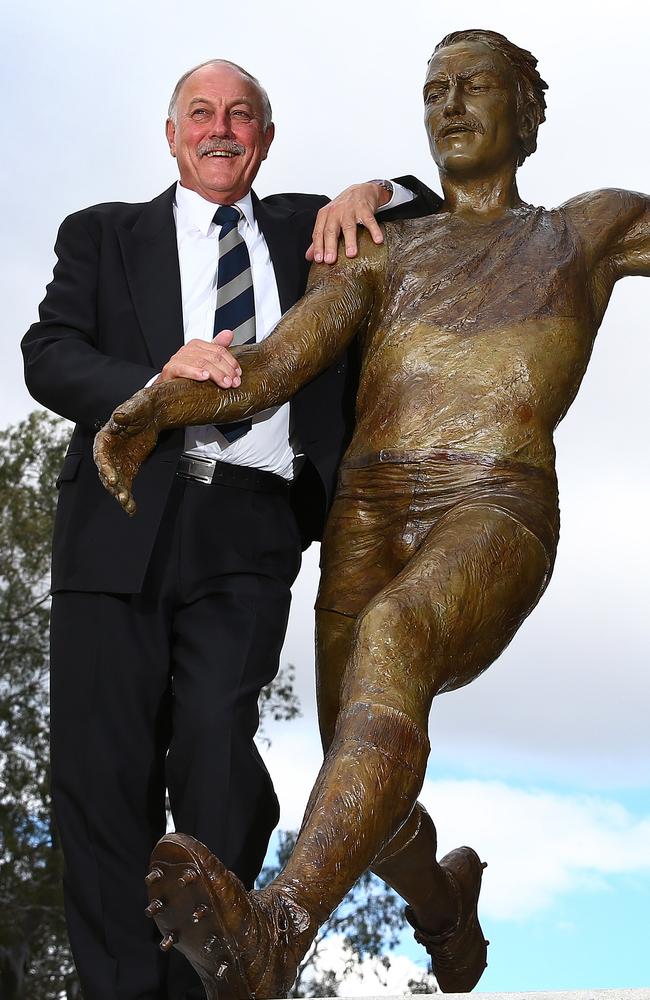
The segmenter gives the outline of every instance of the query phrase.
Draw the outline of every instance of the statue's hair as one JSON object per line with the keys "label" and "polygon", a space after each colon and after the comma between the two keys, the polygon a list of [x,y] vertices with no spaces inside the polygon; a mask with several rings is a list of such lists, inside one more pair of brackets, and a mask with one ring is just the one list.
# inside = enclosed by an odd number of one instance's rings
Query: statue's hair
{"label": "statue's hair", "polygon": [[534,126],[530,134],[520,139],[521,146],[518,159],[518,165],[522,164],[527,156],[535,151],[537,144],[537,134],[539,126],[545,119],[546,102],[544,92],[549,87],[536,69],[537,60],[530,52],[517,46],[500,33],[484,29],[469,29],[448,34],[436,45],[432,57],[441,49],[462,41],[473,41],[480,42],[501,53],[512,68],[517,88],[517,112],[525,106],[530,106],[534,120]]}
{"label": "statue's hair", "polygon": [[194,72],[207,66],[218,65],[225,65],[234,69],[251,82],[257,90],[261,101],[263,113],[263,126],[265,130],[272,123],[272,110],[267,92],[256,77],[239,65],[226,59],[214,58],[203,62],[186,71],[177,82],[172,93],[168,109],[168,118],[177,124],[177,105],[179,94],[184,83]]}

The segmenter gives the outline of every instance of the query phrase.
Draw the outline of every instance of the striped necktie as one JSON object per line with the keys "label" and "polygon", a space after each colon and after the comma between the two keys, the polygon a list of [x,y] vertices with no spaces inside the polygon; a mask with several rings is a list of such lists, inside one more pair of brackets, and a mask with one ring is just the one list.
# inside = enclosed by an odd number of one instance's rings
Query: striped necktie
{"label": "striped necktie", "polygon": [[[219,238],[219,255],[217,279],[217,295],[214,326],[214,336],[224,329],[231,329],[234,335],[232,346],[255,342],[255,308],[250,259],[246,244],[238,230],[238,223],[243,215],[237,207],[224,205],[217,209],[213,221],[221,227]],[[251,430],[252,422],[250,418],[239,422],[222,425],[215,425],[231,444]]]}

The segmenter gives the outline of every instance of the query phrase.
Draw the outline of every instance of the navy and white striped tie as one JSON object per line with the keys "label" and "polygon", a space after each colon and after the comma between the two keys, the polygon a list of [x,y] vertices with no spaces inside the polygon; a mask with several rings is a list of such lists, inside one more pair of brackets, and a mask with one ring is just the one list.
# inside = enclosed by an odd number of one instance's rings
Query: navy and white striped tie
{"label": "navy and white striped tie", "polygon": [[[213,221],[221,227],[219,238],[219,255],[217,279],[217,295],[214,326],[214,336],[224,329],[232,330],[234,335],[232,346],[255,342],[255,306],[250,259],[246,244],[238,230],[238,223],[243,215],[237,207],[224,205],[217,209]],[[231,444],[251,429],[252,423],[250,418],[239,422],[216,426]]]}

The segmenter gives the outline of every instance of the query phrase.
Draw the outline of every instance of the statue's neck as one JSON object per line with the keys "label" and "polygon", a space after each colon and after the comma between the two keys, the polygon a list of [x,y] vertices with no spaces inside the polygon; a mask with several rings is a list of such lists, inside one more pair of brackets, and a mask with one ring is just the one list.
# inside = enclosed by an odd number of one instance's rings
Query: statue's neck
{"label": "statue's neck", "polygon": [[443,211],[446,210],[453,214],[484,217],[486,219],[497,217],[506,211],[524,204],[518,192],[515,175],[515,169],[505,169],[489,177],[460,177],[440,171],[440,177],[444,198]]}

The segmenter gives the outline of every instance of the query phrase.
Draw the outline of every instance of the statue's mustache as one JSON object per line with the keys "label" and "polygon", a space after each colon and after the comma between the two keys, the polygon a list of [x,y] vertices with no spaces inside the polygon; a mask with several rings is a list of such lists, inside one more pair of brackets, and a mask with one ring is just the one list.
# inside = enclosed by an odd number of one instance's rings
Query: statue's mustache
{"label": "statue's mustache", "polygon": [[239,143],[232,140],[220,140],[210,139],[202,142],[198,145],[197,150],[199,156],[203,157],[212,152],[225,152],[234,155],[241,155],[245,153],[245,147]]}
{"label": "statue's mustache", "polygon": [[460,130],[464,130],[484,135],[485,129],[481,122],[470,117],[448,120],[441,124],[436,131],[434,138],[437,140],[452,132]]}

